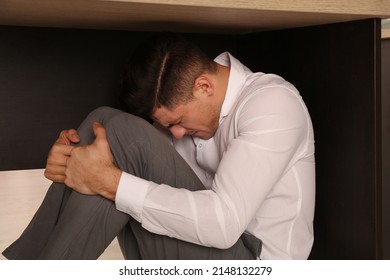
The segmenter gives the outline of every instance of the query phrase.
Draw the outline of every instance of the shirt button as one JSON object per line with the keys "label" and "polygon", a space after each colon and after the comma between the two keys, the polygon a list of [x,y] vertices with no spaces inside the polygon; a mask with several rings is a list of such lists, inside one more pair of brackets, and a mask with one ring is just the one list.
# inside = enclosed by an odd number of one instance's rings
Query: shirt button
{"label": "shirt button", "polygon": [[199,149],[202,149],[203,145],[202,143],[199,143],[198,146]]}

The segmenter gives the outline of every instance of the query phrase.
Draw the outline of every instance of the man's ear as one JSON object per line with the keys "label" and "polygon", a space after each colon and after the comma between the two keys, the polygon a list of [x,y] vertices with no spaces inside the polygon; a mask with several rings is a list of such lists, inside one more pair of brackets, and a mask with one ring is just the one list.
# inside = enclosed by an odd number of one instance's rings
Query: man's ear
{"label": "man's ear", "polygon": [[195,80],[194,87],[194,93],[204,94],[208,96],[213,95],[214,93],[214,87],[212,82],[210,78],[205,75],[201,75]]}

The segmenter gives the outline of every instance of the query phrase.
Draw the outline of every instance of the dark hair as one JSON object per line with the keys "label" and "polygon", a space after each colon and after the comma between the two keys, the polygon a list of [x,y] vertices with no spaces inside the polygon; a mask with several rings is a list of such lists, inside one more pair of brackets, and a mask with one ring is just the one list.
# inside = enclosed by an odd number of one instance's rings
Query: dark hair
{"label": "dark hair", "polygon": [[153,113],[155,109],[165,105],[170,111],[180,104],[185,104],[192,100],[194,83],[197,77],[206,72],[213,73],[217,68],[215,63],[208,57],[193,43],[181,37],[175,36],[171,34],[166,34],[153,37],[135,50],[128,64],[128,68],[123,77],[123,85],[122,98],[128,112],[148,119]]}

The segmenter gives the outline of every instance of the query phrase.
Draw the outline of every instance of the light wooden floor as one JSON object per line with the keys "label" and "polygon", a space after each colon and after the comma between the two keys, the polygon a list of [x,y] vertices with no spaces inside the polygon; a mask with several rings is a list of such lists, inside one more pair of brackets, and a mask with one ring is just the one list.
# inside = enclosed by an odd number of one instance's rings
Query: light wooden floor
{"label": "light wooden floor", "polygon": [[[7,171],[0,171],[0,259],[1,260],[6,259],[1,254],[2,251],[16,239],[18,238],[33,216],[36,210],[39,206],[51,182],[43,176],[43,169],[37,169],[33,170]],[[116,238],[99,259],[123,259]]]}

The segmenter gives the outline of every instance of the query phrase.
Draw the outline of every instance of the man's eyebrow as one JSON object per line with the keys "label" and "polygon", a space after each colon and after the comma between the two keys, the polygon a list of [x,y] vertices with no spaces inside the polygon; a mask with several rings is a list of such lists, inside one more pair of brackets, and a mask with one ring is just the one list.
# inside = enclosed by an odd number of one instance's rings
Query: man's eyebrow
{"label": "man's eyebrow", "polygon": [[168,128],[171,128],[173,126],[181,123],[182,121],[182,119],[180,118],[177,119],[171,122],[167,122],[169,123],[164,127]]}

